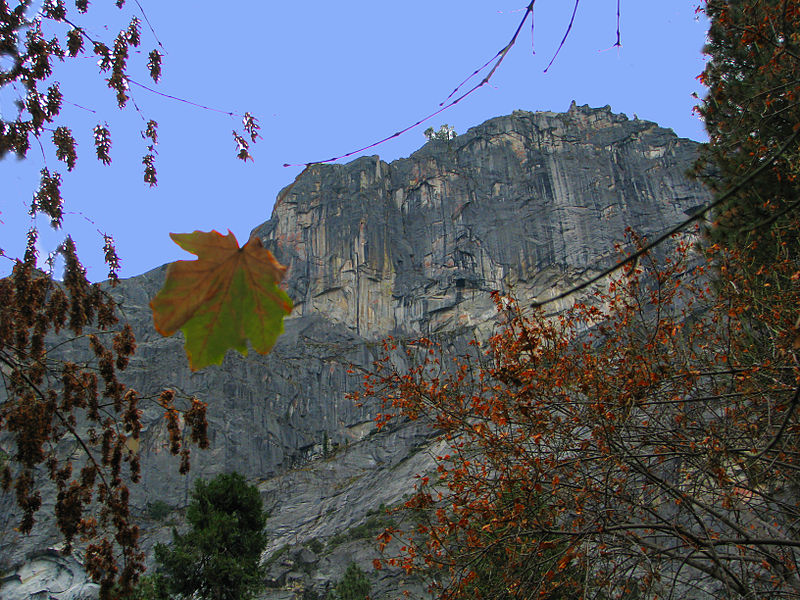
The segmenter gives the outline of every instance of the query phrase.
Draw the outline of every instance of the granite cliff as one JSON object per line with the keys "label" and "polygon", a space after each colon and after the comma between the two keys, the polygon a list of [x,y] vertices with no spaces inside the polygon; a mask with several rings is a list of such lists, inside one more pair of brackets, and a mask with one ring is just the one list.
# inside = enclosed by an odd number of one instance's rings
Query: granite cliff
{"label": "granite cliff", "polygon": [[[229,353],[222,366],[191,374],[179,338],[162,339],[153,329],[147,303],[163,282],[164,268],[125,281],[116,289],[126,316],[134,326],[140,348],[127,374],[127,383],[148,395],[166,387],[209,401],[211,450],[194,454],[192,473],[183,478],[165,449],[166,435],[158,408],[146,408],[143,418],[147,425],[139,451],[143,468],[142,484],[134,487],[132,502],[146,529],[145,548],[168,538],[168,523],[179,523],[193,479],[235,469],[258,483],[273,514],[269,522],[270,599],[322,593],[329,581],[339,578],[351,559],[367,565],[373,549],[364,540],[380,522],[377,506],[396,504],[408,491],[413,475],[430,467],[429,453],[418,451],[436,443],[421,426],[407,425],[376,433],[371,425],[375,406],[355,406],[344,397],[361,381],[348,373],[350,365],[367,368],[377,356],[379,340],[389,334],[397,336],[435,335],[456,350],[473,336],[483,337],[492,326],[494,311],[488,292],[512,289],[520,299],[546,298],[609,265],[627,226],[643,234],[660,233],[709,200],[706,190],[683,175],[695,158],[696,144],[650,122],[573,104],[566,113],[520,111],[488,121],[448,142],[431,141],[408,158],[389,163],[365,156],[345,165],[314,165],[278,195],[271,219],[253,230],[288,268],[286,286],[297,307],[286,323],[286,332],[270,355],[243,357]],[[12,530],[18,512],[9,497],[0,497],[0,596],[10,599],[30,597],[39,592],[54,598],[92,597],[94,586],[86,584],[78,562],[57,557],[49,548],[57,542],[47,499],[34,534],[23,538]],[[383,571],[373,586],[376,598],[397,589],[397,576]],[[166,514],[157,519],[152,508],[156,499]]]}
{"label": "granite cliff", "polygon": [[661,231],[706,199],[705,192],[683,174],[694,159],[695,144],[649,122],[632,120],[605,109],[572,106],[566,114],[517,112],[485,123],[448,142],[431,142],[410,157],[388,164],[375,157],[362,157],[346,165],[312,166],[278,197],[271,220],[255,230],[289,268],[288,287],[298,317],[319,313],[365,337],[379,337],[388,333],[430,333],[483,321],[488,291],[513,286],[522,297],[546,297],[607,264],[626,227],[642,232]]}

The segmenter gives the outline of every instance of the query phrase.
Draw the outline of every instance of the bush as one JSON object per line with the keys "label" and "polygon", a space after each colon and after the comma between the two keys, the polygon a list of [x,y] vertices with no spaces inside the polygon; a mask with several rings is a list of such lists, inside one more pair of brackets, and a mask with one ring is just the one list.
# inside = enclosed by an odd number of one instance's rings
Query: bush
{"label": "bush", "polygon": [[307,542],[308,548],[318,555],[324,550],[324,545],[318,538],[313,538]]}
{"label": "bush", "polygon": [[284,545],[271,554],[265,561],[263,565],[264,569],[267,570],[280,559],[285,556],[289,552],[290,548],[288,545]]}
{"label": "bush", "polygon": [[343,543],[355,540],[368,538],[389,527],[395,527],[395,522],[384,510],[377,513],[371,511],[367,513],[367,518],[363,523],[354,526],[348,529],[337,533],[329,538],[327,542],[328,548],[333,548]]}
{"label": "bush", "polygon": [[147,504],[147,512],[149,517],[154,520],[160,522],[164,520],[173,510],[171,506],[162,500],[158,500]]}
{"label": "bush", "polygon": [[453,127],[447,124],[443,124],[438,131],[435,131],[432,126],[425,130],[424,134],[429,141],[441,141],[448,142],[458,136]]}

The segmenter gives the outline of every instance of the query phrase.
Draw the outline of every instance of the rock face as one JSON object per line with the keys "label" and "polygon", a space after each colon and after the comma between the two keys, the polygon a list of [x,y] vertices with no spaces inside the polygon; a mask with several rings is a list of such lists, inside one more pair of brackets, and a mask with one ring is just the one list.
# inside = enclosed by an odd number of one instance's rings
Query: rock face
{"label": "rock face", "polygon": [[640,233],[662,231],[685,216],[684,212],[705,201],[705,192],[683,175],[695,157],[695,144],[649,122],[573,105],[566,114],[518,112],[489,121],[448,142],[431,142],[408,158],[388,164],[375,157],[363,157],[347,165],[313,166],[280,194],[271,220],[254,231],[269,241],[278,259],[289,266],[289,291],[299,316],[319,313],[365,337],[379,337],[388,333],[430,333],[483,321],[488,291],[513,287],[521,297],[545,297],[569,285],[578,277],[606,265],[613,256],[613,244],[622,241],[626,226]]}
{"label": "rock face", "polygon": [[0,578],[0,590],[3,594],[2,598],[32,598],[45,600],[88,600],[98,597],[99,585],[87,581],[81,564],[72,557],[64,557],[54,550],[29,555],[25,564],[16,569],[14,573]]}
{"label": "rock face", "polygon": [[[611,263],[627,226],[644,235],[663,231],[709,200],[706,190],[683,175],[695,158],[696,144],[654,124],[574,104],[567,113],[521,112],[493,119],[448,142],[430,142],[410,157],[388,164],[375,157],[362,157],[346,165],[311,166],[280,194],[270,220],[253,230],[289,269],[286,284],[296,307],[274,351],[266,357],[229,354],[222,365],[191,374],[179,338],[163,339],[153,329],[147,303],[163,283],[163,267],[124,282],[117,289],[124,313],[135,329],[140,348],[126,375],[127,383],[146,396],[167,387],[209,401],[211,450],[195,453],[190,476],[182,477],[165,449],[167,440],[159,408],[144,406],[146,428],[140,448],[143,482],[132,489],[132,502],[145,527],[144,548],[169,539],[167,523],[179,522],[194,478],[235,470],[258,482],[270,509],[270,588],[263,597],[291,598],[302,592],[320,594],[356,559],[367,570],[374,551],[362,536],[378,524],[377,506],[396,504],[410,488],[412,475],[430,468],[428,453],[417,452],[421,444],[435,443],[416,425],[375,433],[371,424],[375,406],[354,406],[344,395],[359,386],[360,378],[347,373],[351,365],[367,369],[380,351],[377,342],[385,336],[438,335],[456,350],[474,335],[485,336],[495,315],[488,292],[512,289],[519,298],[543,300]],[[73,593],[58,598],[79,598],[93,591],[77,577],[75,564],[46,551],[56,540],[47,494],[35,534],[22,538],[11,530],[18,513],[10,496],[0,497],[0,569],[8,572],[0,582],[1,598],[28,598],[20,582],[35,572],[45,594],[47,578],[60,584],[68,571]],[[398,578],[384,571],[375,581],[373,598],[398,592]],[[151,509],[156,499],[169,516],[159,522]],[[322,457],[326,442],[334,456]]]}

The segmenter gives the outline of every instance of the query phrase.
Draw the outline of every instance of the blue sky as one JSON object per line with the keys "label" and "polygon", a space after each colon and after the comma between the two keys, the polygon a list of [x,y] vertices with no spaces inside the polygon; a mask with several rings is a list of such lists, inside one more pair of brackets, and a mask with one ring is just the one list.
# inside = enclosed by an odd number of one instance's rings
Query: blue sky
{"label": "blue sky", "polygon": [[[396,3],[372,0],[284,2],[241,0],[228,6],[204,0],[189,2],[139,0],[166,53],[159,91],[224,111],[250,112],[260,119],[263,138],[254,148],[255,163],[237,161],[231,131],[240,119],[159,96],[134,86],[131,94],[144,116],[159,121],[158,187],[150,189],[142,180],[143,120],[133,107],[121,112],[98,75],[94,57],[88,56],[58,67],[66,101],[65,115],[79,140],[77,169],[64,175],[65,229],[74,236],[91,279],[105,278],[98,228],[116,238],[123,276],[132,276],[173,260],[189,257],[170,241],[167,233],[230,228],[243,244],[251,229],[269,218],[275,197],[302,170],[283,163],[303,163],[341,155],[385,137],[434,111],[455,86],[507,43],[524,13],[525,1],[430,0]],[[562,0],[537,0],[533,41],[528,25],[489,85],[419,128],[367,152],[389,161],[410,154],[424,143],[423,129],[449,122],[459,132],[515,109],[565,111],[572,100],[593,106],[611,105],[613,110],[673,128],[680,136],[704,140],[702,122],[692,113],[693,93],[704,94],[696,78],[703,68],[702,48],[707,24],[695,11],[699,0],[621,0],[621,48],[616,48],[616,0],[582,0],[568,41],[548,73],[543,73],[570,21],[573,4]],[[34,148],[25,162],[10,158],[0,161],[0,245],[9,256],[19,255],[30,220],[26,213],[42,167],[61,168],[54,158]],[[91,6],[88,30],[109,38],[140,9],[130,0],[121,13],[110,0],[96,0]],[[107,121],[114,137],[111,167],[103,167],[93,157],[91,128]],[[42,252],[54,249],[60,238],[41,219]],[[13,115],[14,90],[0,89],[0,111]],[[131,78],[147,84],[143,57],[132,58]],[[146,24],[142,29],[145,54],[157,43]],[[7,273],[11,262],[2,260],[0,269]]]}

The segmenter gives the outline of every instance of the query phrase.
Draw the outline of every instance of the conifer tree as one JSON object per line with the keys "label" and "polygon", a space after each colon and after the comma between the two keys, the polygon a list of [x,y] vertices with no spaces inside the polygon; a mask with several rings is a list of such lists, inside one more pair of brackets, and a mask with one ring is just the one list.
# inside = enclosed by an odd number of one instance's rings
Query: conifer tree
{"label": "conifer tree", "polygon": [[[737,190],[716,215],[714,234],[717,240],[743,247],[757,239],[763,242],[779,229],[780,237],[759,250],[760,262],[770,259],[767,249],[786,242],[797,247],[797,230],[788,225],[793,212],[798,206],[800,191],[798,160],[800,156],[800,39],[800,6],[797,1],[769,0],[708,0],[704,7],[710,23],[706,53],[710,58],[700,80],[709,87],[708,94],[699,108],[711,140],[704,148],[698,171],[705,170],[707,182],[714,191],[723,192],[735,186]],[[752,175],[764,161],[771,161],[771,165],[756,176]]]}
{"label": "conifer tree", "polygon": [[353,561],[348,567],[343,577],[328,595],[327,600],[365,600],[369,598],[370,590],[371,586],[363,570]]}
{"label": "conifer tree", "polygon": [[264,530],[267,515],[263,510],[257,487],[248,484],[243,476],[237,473],[220,474],[209,482],[200,479],[196,482],[187,514],[187,520],[191,529],[183,535],[173,531],[173,543],[169,546],[162,544],[156,545],[156,558],[158,565],[155,580],[159,589],[157,598],[166,593],[169,597],[206,600],[244,600],[251,597],[263,587],[264,569],[258,563],[267,540]]}

